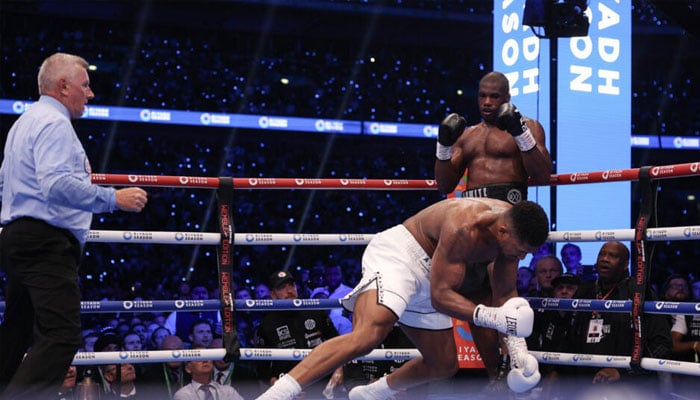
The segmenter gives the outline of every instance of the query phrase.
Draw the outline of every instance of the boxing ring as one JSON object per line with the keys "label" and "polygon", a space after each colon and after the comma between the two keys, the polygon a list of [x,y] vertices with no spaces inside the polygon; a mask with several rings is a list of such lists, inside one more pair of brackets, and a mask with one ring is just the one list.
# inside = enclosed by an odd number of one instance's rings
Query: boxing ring
{"label": "boxing ring", "polygon": [[[232,292],[233,246],[285,245],[338,246],[367,244],[374,235],[355,233],[323,234],[248,233],[235,232],[233,221],[233,192],[238,189],[353,190],[437,190],[434,180],[402,180],[274,178],[226,178],[141,175],[92,174],[93,183],[102,185],[204,189],[217,189],[218,211],[220,233],[188,232],[124,231],[93,230],[89,233],[88,242],[103,243],[188,245],[216,245],[221,298],[216,300],[81,301],[81,312],[88,313],[206,311],[217,310],[221,312],[224,348],[156,351],[78,352],[74,359],[73,365],[89,365],[131,363],[152,363],[214,359],[237,360],[301,360],[312,351],[305,349],[281,349],[239,348],[234,315],[239,311],[257,311],[315,309],[329,309],[341,307],[339,299],[251,300],[234,300]],[[642,202],[638,222],[634,228],[581,231],[550,231],[548,242],[603,242],[612,240],[632,242],[635,292],[643,294],[629,301],[573,299],[528,298],[533,309],[618,312],[631,313],[635,322],[634,352],[629,356],[598,355],[544,352],[530,352],[542,363],[581,366],[627,368],[639,367],[648,370],[700,376],[700,364],[687,362],[641,357],[643,342],[639,330],[644,313],[679,314],[700,314],[700,302],[644,301],[643,296],[649,274],[646,246],[655,241],[684,240],[700,240],[700,226],[652,227],[651,211],[656,207],[651,182],[660,179],[700,176],[700,162],[622,170],[614,170],[551,175],[550,185],[564,185],[638,180],[641,184]],[[405,360],[421,356],[417,349],[386,349],[373,351],[360,359],[369,360]],[[4,312],[5,304],[0,302],[0,312]]]}

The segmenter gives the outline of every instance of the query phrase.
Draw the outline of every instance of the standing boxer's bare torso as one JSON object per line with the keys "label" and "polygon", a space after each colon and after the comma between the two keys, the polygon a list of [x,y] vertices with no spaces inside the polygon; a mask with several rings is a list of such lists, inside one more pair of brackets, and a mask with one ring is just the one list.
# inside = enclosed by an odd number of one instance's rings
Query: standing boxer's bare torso
{"label": "standing boxer's bare torso", "polygon": [[467,189],[491,184],[517,182],[526,183],[528,178],[520,151],[510,134],[484,122],[468,127],[455,144],[456,150],[462,152],[462,158],[465,162],[467,170]]}

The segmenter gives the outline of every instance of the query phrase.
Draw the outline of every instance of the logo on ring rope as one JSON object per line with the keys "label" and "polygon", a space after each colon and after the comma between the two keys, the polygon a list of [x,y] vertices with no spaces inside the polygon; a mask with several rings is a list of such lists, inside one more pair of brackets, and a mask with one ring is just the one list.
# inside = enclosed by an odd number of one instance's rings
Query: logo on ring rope
{"label": "logo on ring rope", "polygon": [[690,164],[690,171],[694,173],[696,173],[698,170],[699,165],[700,167],[700,163],[696,162]]}

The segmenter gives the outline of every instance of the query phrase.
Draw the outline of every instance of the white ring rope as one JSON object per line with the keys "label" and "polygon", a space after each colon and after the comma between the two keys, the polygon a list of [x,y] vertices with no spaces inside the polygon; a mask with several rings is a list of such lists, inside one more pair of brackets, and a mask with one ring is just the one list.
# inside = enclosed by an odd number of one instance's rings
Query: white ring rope
{"label": "white ring rope", "polygon": [[[73,365],[90,365],[138,363],[181,362],[199,360],[222,360],[225,355],[225,349],[185,349],[178,350],[136,351],[106,352],[78,352],[74,358]],[[630,369],[631,356],[603,355],[551,352],[529,351],[539,362],[545,364],[568,365],[586,367],[608,367]],[[312,349],[244,348],[240,348],[240,360],[275,360],[298,361],[308,356]],[[696,363],[652,358],[642,358],[641,367],[646,370],[679,373],[700,376],[700,364]],[[421,357],[420,352],[416,349],[399,348],[395,349],[376,349],[357,359],[367,361],[405,360]]]}
{"label": "white ring rope", "polygon": [[[147,363],[174,362],[198,360],[222,360],[226,353],[225,349],[185,349],[181,350],[126,351],[114,352],[77,352],[74,358],[73,365],[91,365],[125,363]],[[313,349],[288,349],[266,348],[240,348],[240,360],[278,360],[299,361],[307,356]],[[394,349],[376,349],[364,356],[356,358],[360,360],[370,361],[405,360],[415,358],[421,355],[417,349],[398,348]]]}
{"label": "white ring rope", "polygon": [[[130,243],[204,245],[220,245],[221,235],[217,233],[162,231],[130,231],[108,230],[94,230],[89,232],[88,242],[99,243]],[[352,233],[322,234],[251,233],[234,233],[234,245],[366,245],[376,234]],[[614,240],[623,241],[635,241],[634,229],[613,229],[611,230],[554,231],[549,233],[548,242],[601,242]],[[682,240],[700,240],[700,225],[658,228],[647,228],[646,233],[646,240],[651,241]]]}
{"label": "white ring rope", "polygon": [[[630,369],[631,356],[604,355],[565,353],[551,352],[529,351],[540,362],[548,364],[569,365],[587,367],[599,367],[603,368],[608,367]],[[677,373],[681,373],[700,376],[700,363],[689,362],[651,358],[641,358],[641,367],[646,370]]]}

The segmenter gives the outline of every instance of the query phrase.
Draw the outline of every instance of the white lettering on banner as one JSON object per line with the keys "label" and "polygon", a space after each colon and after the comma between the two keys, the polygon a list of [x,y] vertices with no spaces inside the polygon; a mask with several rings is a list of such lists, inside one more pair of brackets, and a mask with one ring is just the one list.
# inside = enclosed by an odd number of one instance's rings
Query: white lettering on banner
{"label": "white lettering on banner", "polygon": [[573,91],[588,92],[592,92],[592,85],[584,82],[592,76],[592,68],[583,66],[571,65],[569,68],[569,72],[577,76],[574,77],[570,83],[570,89]]}
{"label": "white lettering on banner", "polygon": [[619,71],[600,69],[598,72],[598,77],[602,79],[605,83],[604,85],[598,85],[598,93],[605,94],[616,95],[620,95],[620,86],[613,86],[613,81],[620,81],[620,73]]}
{"label": "white lettering on banner", "polygon": [[[590,93],[593,89],[592,76],[596,77],[596,93],[616,96],[620,95],[620,70],[600,69],[594,74],[592,67],[571,64],[569,70],[572,76],[569,86],[572,91],[586,92]],[[597,37],[596,43],[598,59],[606,63],[616,63],[620,56],[620,42],[619,38],[603,37]],[[573,37],[570,41],[570,50],[572,55],[579,60],[588,60],[594,55],[594,42],[590,35],[584,37]],[[597,8],[601,19],[596,26],[600,32],[620,24],[620,15],[600,1]],[[587,12],[590,21],[593,17],[590,7]]]}
{"label": "white lettering on banner", "polygon": [[[602,2],[598,3],[598,10],[600,11],[601,17],[600,21],[598,23],[598,30],[603,30],[619,24],[620,22],[620,15],[611,9]],[[616,2],[619,6],[619,0],[616,0]]]}
{"label": "white lettering on banner", "polygon": [[527,84],[523,88],[523,94],[535,93],[539,91],[539,84],[537,83],[537,79],[539,76],[539,68],[530,68],[532,69],[527,69],[523,71],[523,76],[526,80]]}
{"label": "white lettering on banner", "polygon": [[[537,61],[540,55],[540,39],[533,34],[519,38],[507,38],[503,43],[501,49],[501,60],[505,66],[510,67],[522,62],[524,60],[530,62]],[[510,92],[511,96],[517,96],[521,94],[526,94],[537,93],[540,88],[538,81],[540,74],[540,69],[536,67],[515,71],[504,71],[510,85]],[[516,9],[514,12],[506,13],[502,17],[500,26],[501,30],[504,34],[511,34],[521,29],[523,33],[529,31],[529,27],[521,24],[520,15],[523,9]],[[508,0],[501,3],[503,11],[513,5],[513,0]]]}

